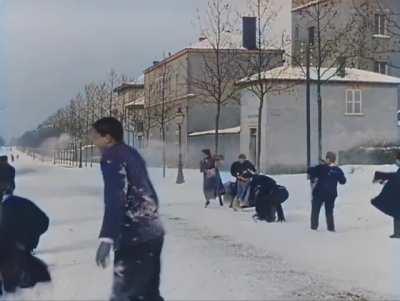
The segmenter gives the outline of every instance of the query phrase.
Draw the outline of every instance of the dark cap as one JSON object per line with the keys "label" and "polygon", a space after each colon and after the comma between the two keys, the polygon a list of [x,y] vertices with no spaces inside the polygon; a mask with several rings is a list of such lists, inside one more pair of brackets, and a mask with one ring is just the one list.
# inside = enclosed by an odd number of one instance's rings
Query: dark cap
{"label": "dark cap", "polygon": [[0,156],[0,162],[4,162],[2,163],[7,162],[8,162],[8,157],[6,156]]}
{"label": "dark cap", "polygon": [[326,157],[326,159],[328,159],[332,162],[336,162],[336,154],[333,152],[329,152],[331,151],[327,152]]}
{"label": "dark cap", "polygon": [[247,158],[245,154],[240,154],[238,158],[239,159],[241,159],[246,160]]}

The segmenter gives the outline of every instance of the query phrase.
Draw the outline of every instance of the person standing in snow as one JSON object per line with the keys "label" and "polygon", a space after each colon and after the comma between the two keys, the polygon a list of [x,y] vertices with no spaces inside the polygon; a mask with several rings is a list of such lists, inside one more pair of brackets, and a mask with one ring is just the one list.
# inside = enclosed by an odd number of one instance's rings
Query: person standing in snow
{"label": "person standing in snow", "polygon": [[200,163],[200,172],[203,173],[203,192],[206,200],[205,207],[206,209],[209,205],[211,200],[216,198],[217,182],[217,172],[215,164],[215,159],[212,155],[210,149],[205,149],[201,151],[205,156]]}
{"label": "person standing in snow", "polygon": [[322,205],[326,206],[325,207],[326,219],[328,231],[333,232],[335,231],[334,212],[335,201],[338,195],[337,188],[338,183],[344,185],[347,181],[343,172],[336,164],[336,155],[332,152],[328,152],[326,156],[326,160],[321,164],[317,166],[309,168],[308,173],[310,179],[312,183],[315,183],[312,193],[312,197],[311,228],[313,230],[317,230],[319,225],[319,216]]}
{"label": "person standing in snow", "polygon": [[397,172],[393,172],[389,173],[376,171],[374,176],[373,183],[379,183],[384,185],[383,189],[379,195],[371,201],[372,205],[386,214],[393,217],[394,230],[390,238],[400,238],[400,151],[396,155],[395,163],[398,168]]}
{"label": "person standing in snow", "polygon": [[[8,163],[8,157],[6,156],[0,156],[0,192],[1,192],[5,194],[12,194],[15,189],[15,168]],[[2,197],[2,195],[0,195],[0,200]]]}
{"label": "person standing in snow", "polygon": [[250,162],[244,154],[239,154],[238,161],[234,162],[231,166],[231,173],[234,178],[236,178],[236,183],[237,187],[236,191],[237,193],[235,198],[233,198],[232,202],[230,207],[236,210],[240,207],[244,207],[248,206],[248,196],[250,180],[251,176],[256,172],[254,165]]}
{"label": "person standing in snow", "polygon": [[161,256],[165,232],[158,213],[159,201],[149,177],[145,161],[137,151],[123,142],[123,130],[122,125],[116,118],[108,117],[101,119],[94,123],[89,135],[94,144],[99,148],[102,154],[101,161],[101,167],[104,183],[104,199],[105,205],[103,221],[100,233],[100,244],[97,251],[96,258],[97,265],[106,268],[112,247],[114,249],[114,276],[111,301],[139,300],[158,301],[162,300],[159,289],[160,282]]}
{"label": "person standing in snow", "polygon": [[225,193],[225,191],[221,176],[220,171],[223,167],[224,163],[224,156],[222,155],[216,155],[215,158],[216,178],[216,196],[218,199],[221,207],[222,205],[223,207],[223,202],[222,197]]}

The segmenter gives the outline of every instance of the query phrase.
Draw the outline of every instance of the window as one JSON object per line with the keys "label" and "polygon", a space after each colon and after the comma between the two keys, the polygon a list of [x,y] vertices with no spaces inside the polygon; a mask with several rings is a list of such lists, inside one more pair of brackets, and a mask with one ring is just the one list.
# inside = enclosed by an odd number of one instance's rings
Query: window
{"label": "window", "polygon": [[361,90],[347,90],[346,93],[346,114],[349,115],[362,115],[362,95]]}
{"label": "window", "polygon": [[300,29],[298,25],[295,27],[294,40],[294,41],[298,42],[300,38]]}
{"label": "window", "polygon": [[375,34],[378,35],[386,35],[386,19],[385,15],[381,14],[376,14],[375,17]]}
{"label": "window", "polygon": [[308,40],[310,44],[310,46],[314,46],[315,42],[315,27],[313,26],[311,27],[309,27],[308,32],[308,39],[310,40]]}
{"label": "window", "polygon": [[375,72],[383,74],[388,74],[388,66],[386,62],[375,62]]}

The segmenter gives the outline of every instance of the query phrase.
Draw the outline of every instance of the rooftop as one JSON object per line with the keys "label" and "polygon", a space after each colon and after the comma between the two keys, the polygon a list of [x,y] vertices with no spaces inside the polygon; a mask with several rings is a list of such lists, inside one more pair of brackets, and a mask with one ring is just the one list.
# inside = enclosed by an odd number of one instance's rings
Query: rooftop
{"label": "rooftop", "polygon": [[[382,74],[353,68],[346,68],[345,76],[341,77],[335,73],[337,73],[336,68],[322,68],[323,80],[329,80],[329,82],[345,82],[360,83],[383,84],[389,84],[400,85],[400,78]],[[285,66],[280,67],[264,72],[261,75],[262,80],[267,81],[306,81],[305,69],[299,67]],[[252,76],[244,78],[238,82],[239,85],[244,84],[248,84],[252,82],[258,81],[258,73]],[[317,81],[317,72],[316,68],[311,68],[310,76],[313,81]]]}
{"label": "rooftop", "polygon": [[[241,129],[239,125],[238,127],[237,127],[222,129],[218,130],[219,134],[239,134]],[[216,132],[215,128],[211,130],[198,132],[194,132],[189,134],[189,137],[194,137],[208,135],[214,135]]]}

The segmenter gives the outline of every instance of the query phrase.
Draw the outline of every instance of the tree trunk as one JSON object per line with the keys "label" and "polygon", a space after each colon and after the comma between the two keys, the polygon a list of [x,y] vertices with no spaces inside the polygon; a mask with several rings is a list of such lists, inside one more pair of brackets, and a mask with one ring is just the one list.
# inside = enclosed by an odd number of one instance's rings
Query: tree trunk
{"label": "tree trunk", "polygon": [[260,173],[261,169],[261,161],[262,141],[262,132],[261,134],[262,126],[262,116],[264,104],[264,97],[263,95],[260,99],[259,107],[258,112],[258,117],[257,136],[257,141],[256,143],[257,147],[256,164],[257,172]]}
{"label": "tree trunk", "polygon": [[215,155],[218,155],[219,149],[219,128],[221,112],[221,104],[219,101],[217,104],[217,112],[215,122]]}
{"label": "tree trunk", "polygon": [[163,126],[162,129],[162,143],[163,141],[162,151],[163,169],[163,178],[167,177],[166,176],[166,139],[165,126]]}
{"label": "tree trunk", "polygon": [[322,104],[321,89],[321,85],[320,81],[317,85],[317,89],[318,105],[318,156],[320,162],[322,159],[322,117]]}

